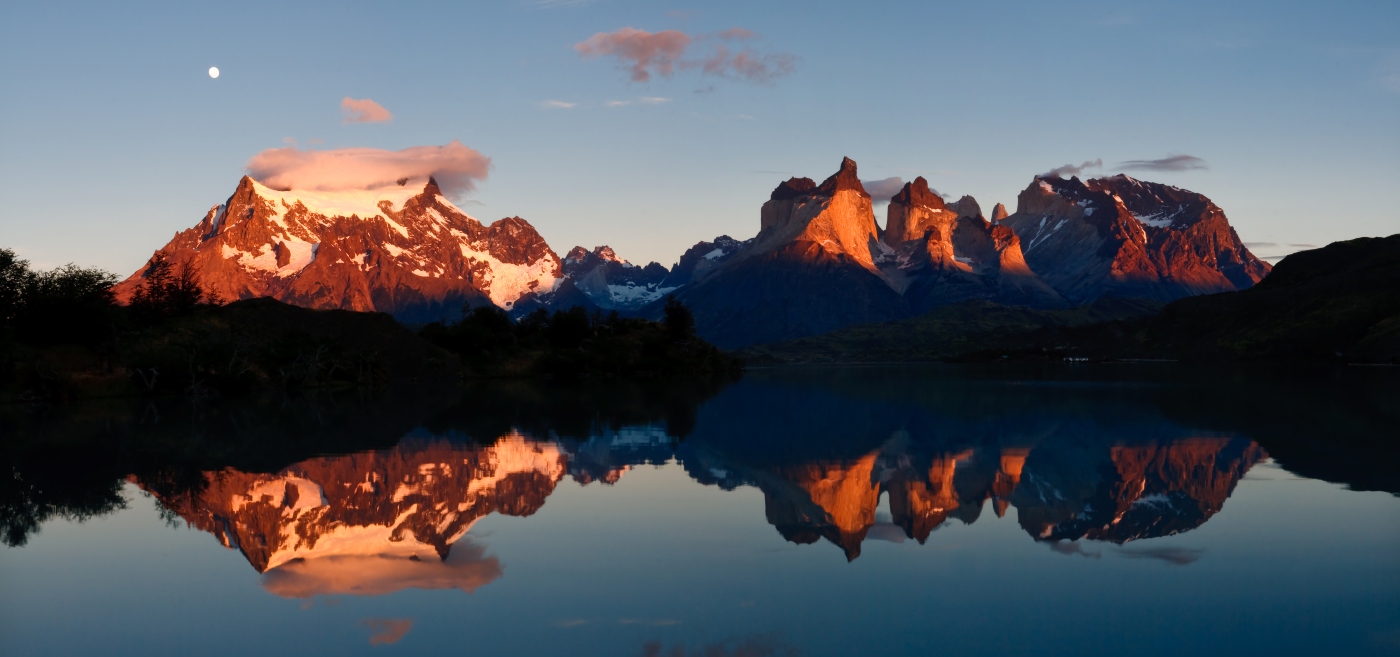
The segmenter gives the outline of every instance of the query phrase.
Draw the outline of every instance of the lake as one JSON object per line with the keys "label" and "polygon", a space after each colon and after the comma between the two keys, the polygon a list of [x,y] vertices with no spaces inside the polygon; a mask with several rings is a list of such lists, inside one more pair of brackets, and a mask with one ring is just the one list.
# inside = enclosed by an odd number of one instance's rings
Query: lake
{"label": "lake", "polygon": [[898,366],[754,370],[738,381],[638,386],[490,383],[456,391],[356,393],[242,401],[133,400],[5,411],[5,459],[13,473],[0,486],[5,545],[0,547],[0,652],[9,655],[463,654],[468,655],[1400,655],[1400,373],[1391,368],[1208,367],[1165,364],[1086,364],[1055,366]]}

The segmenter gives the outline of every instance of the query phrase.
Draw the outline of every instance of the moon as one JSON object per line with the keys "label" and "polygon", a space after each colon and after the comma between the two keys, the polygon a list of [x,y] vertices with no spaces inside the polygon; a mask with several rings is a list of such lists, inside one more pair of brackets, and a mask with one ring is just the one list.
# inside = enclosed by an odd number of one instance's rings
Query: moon
{"label": "moon", "polygon": [[220,74],[220,70],[216,67],[212,67],[208,69],[208,74],[210,78],[218,78]]}

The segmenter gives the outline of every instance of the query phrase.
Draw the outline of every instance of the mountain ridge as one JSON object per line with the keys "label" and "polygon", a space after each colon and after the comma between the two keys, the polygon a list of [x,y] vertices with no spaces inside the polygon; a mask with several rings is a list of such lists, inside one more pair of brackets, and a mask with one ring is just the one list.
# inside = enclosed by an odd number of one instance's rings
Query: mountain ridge
{"label": "mountain ridge", "polygon": [[[726,349],[817,334],[850,326],[909,318],[939,307],[976,299],[1038,309],[1066,308],[1110,296],[1172,300],[1184,296],[1246,288],[1260,281],[1270,268],[1247,251],[1219,207],[1201,194],[1121,176],[1088,180],[1036,177],[1020,195],[1014,214],[998,203],[988,220],[974,197],[945,201],[919,176],[889,198],[883,227],[875,218],[875,200],[859,179],[856,161],[844,157],[837,171],[819,183],[797,176],[777,184],[760,209],[758,234],[744,241],[723,236],[691,246],[669,269],[657,263],[633,266],[608,246],[573,248],[562,259],[525,219],[511,216],[486,225],[451,205],[431,178],[422,189],[409,186],[334,192],[275,190],[245,175],[232,195],[156,253],[176,267],[193,267],[208,295],[225,300],[265,296],[308,307],[388,312],[405,322],[453,321],[466,308],[495,304],[518,318],[535,310],[573,307],[657,318],[665,296],[675,295],[693,310],[700,336]],[[127,301],[149,270],[149,263],[113,288],[119,300]]]}

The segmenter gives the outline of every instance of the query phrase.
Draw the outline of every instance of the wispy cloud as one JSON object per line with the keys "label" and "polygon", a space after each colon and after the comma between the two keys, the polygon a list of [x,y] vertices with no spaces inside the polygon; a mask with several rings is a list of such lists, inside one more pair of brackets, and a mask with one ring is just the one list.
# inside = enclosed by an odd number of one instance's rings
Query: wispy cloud
{"label": "wispy cloud", "polygon": [[541,106],[547,109],[571,109],[577,106],[577,103],[557,100],[546,100],[539,102]]}
{"label": "wispy cloud", "polygon": [[444,146],[418,146],[395,151],[370,148],[352,148],[312,151],[303,151],[293,147],[267,149],[253,156],[245,166],[253,178],[272,188],[318,190],[369,189],[399,184],[401,180],[424,181],[429,177],[435,177],[445,194],[453,195],[473,190],[476,182],[486,179],[491,163],[490,158],[454,140]]}
{"label": "wispy cloud", "polygon": [[715,36],[721,39],[728,40],[749,40],[757,38],[756,33],[747,29],[738,27],[734,27],[719,32]]}
{"label": "wispy cloud", "polygon": [[286,598],[335,600],[326,596],[340,595],[369,596],[385,595],[409,588],[432,590],[456,589],[469,593],[498,579],[503,571],[498,558],[486,554],[484,546],[464,539],[455,544],[446,560],[389,557],[385,556],[344,556],[322,559],[296,560],[269,570],[262,577],[262,585],[269,593]]}
{"label": "wispy cloud", "polygon": [[649,96],[635,99],[623,100],[609,100],[604,102],[603,105],[608,108],[615,108],[624,107],[636,104],[641,105],[660,105],[672,102],[673,98],[661,97],[653,97]]}
{"label": "wispy cloud", "polygon": [[884,179],[867,181],[862,181],[862,185],[870,195],[876,204],[889,202],[887,201],[901,190],[905,183],[900,177],[889,177]]}
{"label": "wispy cloud", "polygon": [[344,124],[390,122],[393,118],[392,113],[374,100],[370,99],[354,99],[347,96],[341,102],[341,107]]}
{"label": "wispy cloud", "polygon": [[585,59],[607,56],[614,57],[630,72],[630,79],[634,82],[648,82],[654,74],[669,78],[673,75],[685,51],[691,43],[691,37],[677,30],[667,30],[654,33],[629,27],[625,27],[610,33],[597,33],[588,39],[574,45],[574,49]]}
{"label": "wispy cloud", "polygon": [[413,619],[366,618],[357,623],[362,627],[370,629],[372,633],[369,639],[370,645],[393,645],[402,639],[411,629],[413,625]]}
{"label": "wispy cloud", "polygon": [[1075,541],[1060,540],[1047,543],[1051,550],[1057,553],[1070,556],[1078,555],[1087,558],[1096,559],[1100,559],[1102,555],[1101,552],[1095,551],[1085,550],[1079,542]]}
{"label": "wispy cloud", "polygon": [[1117,167],[1124,170],[1167,171],[1205,170],[1209,168],[1206,161],[1201,158],[1189,155],[1176,155],[1163,158],[1147,160],[1130,160],[1119,163]]}
{"label": "wispy cloud", "polygon": [[[760,53],[747,44],[759,38],[752,30],[736,27],[708,35],[692,36],[678,30],[654,32],[625,27],[610,33],[600,32],[573,46],[583,59],[612,57],[628,72],[631,82],[648,82],[654,77],[671,78],[679,71],[697,69],[705,75],[767,84],[796,70],[797,56],[787,53]],[[703,43],[709,46],[707,53],[686,57],[692,46]]]}
{"label": "wispy cloud", "polygon": [[1200,559],[1204,555],[1204,550],[1185,548],[1159,547],[1161,548],[1140,548],[1136,549],[1120,548],[1118,552],[1121,556],[1132,559],[1153,559],[1180,566],[1188,565]]}
{"label": "wispy cloud", "polygon": [[1086,161],[1079,165],[1067,164],[1054,168],[1041,175],[1042,178],[1060,178],[1067,174],[1072,175],[1077,175],[1086,169],[1102,167],[1102,159],[1096,159],[1092,161]]}

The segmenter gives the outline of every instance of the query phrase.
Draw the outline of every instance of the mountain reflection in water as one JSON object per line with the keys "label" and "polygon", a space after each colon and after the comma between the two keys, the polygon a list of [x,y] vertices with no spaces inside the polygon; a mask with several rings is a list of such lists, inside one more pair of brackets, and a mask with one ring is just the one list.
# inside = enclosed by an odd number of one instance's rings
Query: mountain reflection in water
{"label": "mountain reflection in water", "polygon": [[970,447],[958,453],[926,454],[902,431],[875,450],[851,460],[798,462],[764,466],[727,459],[698,441],[675,445],[663,431],[638,430],[578,443],[506,435],[487,446],[411,437],[393,449],[302,461],[271,475],[228,470],[206,473],[207,483],[197,492],[157,496],[165,508],[239,552],[262,574],[268,591],[293,598],[325,594],[381,594],[404,588],[457,588],[469,593],[501,575],[499,561],[465,538],[475,521],[491,513],[528,517],[540,509],[564,476],[582,484],[616,482],[632,465],[678,459],[698,483],[724,487],[755,486],[764,493],[766,518],[789,542],[809,544],[826,537],[853,560],[873,527],[881,494],[888,494],[892,522],[905,537],[922,542],[948,519],[974,523],[989,499],[998,518],[1014,505],[1022,526],[1035,540],[1100,540],[1121,543],[1191,530],[1219,511],[1240,477],[1265,454],[1255,443],[1237,438],[1193,438],[1130,446],[1088,442],[1068,444],[1051,439],[1037,445]]}
{"label": "mountain reflection in water", "polygon": [[[1329,437],[1330,443],[1365,440],[1369,422],[1389,423],[1392,407],[1372,404],[1365,414],[1329,406],[1357,400],[1342,388],[1280,409],[1268,390],[1226,380],[1236,394],[1224,421],[1210,414],[1220,397],[1194,377],[1105,378],[1037,371],[988,376],[987,370],[844,370],[760,372],[734,384],[695,385],[678,391],[632,388],[611,391],[507,385],[471,390],[454,403],[387,401],[399,414],[359,402],[308,402],[160,420],[150,407],[122,422],[91,422],[120,434],[124,458],[135,463],[123,476],[152,493],[168,512],[242,553],[272,593],[294,598],[320,594],[380,594],[405,588],[458,588],[469,593],[501,575],[500,561],[467,537],[471,526],[488,514],[532,517],[566,476],[583,485],[613,485],[633,466],[677,461],[694,482],[727,490],[749,485],[763,491],[765,518],[788,541],[807,545],[825,538],[854,560],[866,538],[923,541],[950,520],[972,525],[988,504],[997,518],[1014,506],[1016,520],[1034,541],[1105,541],[1117,544],[1191,531],[1219,512],[1242,476],[1268,452],[1253,440],[1251,425],[1263,426],[1260,436],[1279,436],[1274,417],[1293,408],[1326,423],[1330,412],[1350,416],[1350,434]],[[22,493],[51,496],[64,482],[24,482],[43,468],[15,467]],[[290,455],[377,444],[385,447],[286,463]],[[7,500],[9,534],[25,515],[25,500]],[[1358,458],[1355,480],[1370,480],[1369,470],[1394,457],[1392,450],[1377,462]],[[1279,441],[1289,451],[1307,450],[1291,433]],[[1262,424],[1248,416],[1262,402],[1271,410]],[[888,495],[889,518],[878,516],[882,495]],[[82,433],[61,423],[56,433]]]}
{"label": "mountain reflection in water", "polygon": [[[923,541],[949,520],[974,523],[988,505],[999,519],[1013,506],[1021,528],[1035,541],[1104,541],[1117,544],[1192,531],[1220,511],[1238,482],[1267,452],[1244,432],[1210,430],[1211,422],[1171,419],[1172,381],[1094,381],[944,377],[891,377],[879,371],[838,370],[803,374],[771,373],[696,394],[677,422],[675,405],[624,405],[635,424],[618,426],[616,407],[593,405],[594,416],[550,420],[539,409],[571,391],[528,389],[471,397],[410,431],[392,448],[310,458],[265,473],[230,467],[203,471],[179,485],[151,485],[139,475],[131,477],[173,514],[243,554],[275,595],[294,597],[334,594],[375,595],[406,588],[475,590],[502,575],[499,560],[467,535],[473,524],[490,513],[524,517],[536,513],[565,476],[582,485],[613,485],[633,466],[677,461],[695,482],[728,490],[751,485],[763,493],[765,519],[788,541],[805,545],[825,538],[854,560],[866,539]],[[888,518],[877,513],[882,495],[888,495]],[[481,433],[510,427],[492,438]]]}
{"label": "mountain reflection in water", "polygon": [[1393,370],[1105,366],[940,366],[755,370],[738,381],[645,385],[492,383],[458,390],[392,391],[231,401],[119,400],[73,406],[0,411],[0,569],[8,595],[0,599],[0,654],[219,654],[435,652],[449,646],[482,654],[1111,654],[1386,654],[1396,633],[1400,494],[1399,372]]}

